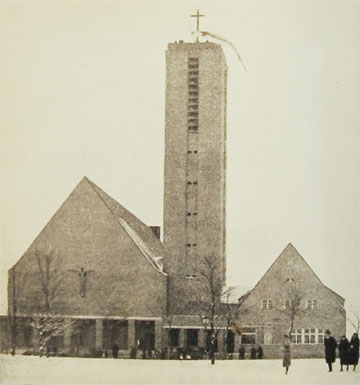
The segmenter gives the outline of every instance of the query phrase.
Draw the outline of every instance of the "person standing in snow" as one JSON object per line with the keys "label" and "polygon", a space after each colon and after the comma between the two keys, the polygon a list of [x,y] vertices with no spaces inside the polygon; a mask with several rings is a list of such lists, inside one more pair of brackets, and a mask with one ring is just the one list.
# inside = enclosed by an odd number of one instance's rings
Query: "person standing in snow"
{"label": "person standing in snow", "polygon": [[354,365],[353,370],[355,371],[357,365],[359,360],[359,341],[358,334],[356,333],[354,333],[350,341],[349,358],[349,363],[350,365]]}
{"label": "person standing in snow", "polygon": [[240,345],[239,352],[239,359],[244,359],[245,357],[245,347],[242,345]]}
{"label": "person standing in snow", "polygon": [[282,347],[283,359],[283,367],[287,368],[286,369],[285,373],[287,376],[289,368],[291,364],[291,358],[290,343],[290,339],[288,335],[284,335],[284,342]]}
{"label": "person standing in snow", "polygon": [[325,356],[326,364],[327,362],[329,368],[329,372],[332,372],[332,363],[334,363],[336,358],[336,350],[337,344],[335,339],[331,336],[331,332],[327,329],[325,332],[324,344],[325,348]]}
{"label": "person standing in snow", "polygon": [[346,336],[342,336],[338,345],[340,359],[340,363],[341,367],[340,371],[343,371],[343,366],[346,365],[347,367],[347,371],[349,368],[349,352],[350,344]]}
{"label": "person standing in snow", "polygon": [[251,350],[250,351],[250,358],[252,359],[256,359],[257,350],[256,350],[255,346],[252,346]]}

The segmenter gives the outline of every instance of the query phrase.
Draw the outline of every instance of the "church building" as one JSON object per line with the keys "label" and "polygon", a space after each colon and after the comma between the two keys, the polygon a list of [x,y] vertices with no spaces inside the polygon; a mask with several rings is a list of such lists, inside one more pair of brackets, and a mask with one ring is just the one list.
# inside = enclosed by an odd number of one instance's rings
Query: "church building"
{"label": "church building", "polygon": [[[12,341],[20,351],[38,352],[45,339],[47,348],[51,347],[62,354],[99,355],[118,354],[122,356],[134,356],[137,350],[161,352],[163,348],[206,349],[208,337],[195,306],[192,295],[197,292],[203,257],[213,257],[218,272],[216,284],[225,287],[226,281],[226,113],[227,67],[222,46],[211,42],[201,42],[197,39],[194,43],[177,42],[169,44],[166,53],[165,161],[164,180],[163,243],[160,239],[160,227],[147,226],[90,180],[84,177],[20,259],[9,271],[8,297],[10,333],[14,334]],[[332,329],[337,336],[345,333],[344,299],[326,287],[322,283],[293,246],[289,245],[250,292],[233,322],[237,326],[233,339],[237,350],[240,343],[249,346],[255,344],[264,345],[265,356],[278,356],[282,335],[288,331],[297,345],[316,345],[311,354],[318,354],[325,327]],[[287,310],[297,298],[289,294],[300,296],[299,309],[294,319],[288,317]],[[225,325],[218,335],[217,349],[220,354],[225,348]],[[306,354],[299,348],[299,355]]]}

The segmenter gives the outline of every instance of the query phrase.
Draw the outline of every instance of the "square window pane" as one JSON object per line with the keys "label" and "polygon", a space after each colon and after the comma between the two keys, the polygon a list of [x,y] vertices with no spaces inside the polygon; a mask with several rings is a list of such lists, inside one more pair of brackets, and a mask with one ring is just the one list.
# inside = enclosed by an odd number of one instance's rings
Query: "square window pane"
{"label": "square window pane", "polygon": [[241,337],[241,343],[244,344],[254,344],[256,343],[256,339],[254,334],[244,335],[244,333]]}

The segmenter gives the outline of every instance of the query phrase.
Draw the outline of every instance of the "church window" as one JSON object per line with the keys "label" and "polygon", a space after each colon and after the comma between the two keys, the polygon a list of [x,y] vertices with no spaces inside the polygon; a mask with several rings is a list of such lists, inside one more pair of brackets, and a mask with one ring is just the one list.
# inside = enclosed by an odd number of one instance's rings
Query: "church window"
{"label": "church window", "polygon": [[197,131],[198,127],[197,125],[191,125],[193,126],[189,126],[188,129],[193,131]]}
{"label": "church window", "polygon": [[291,342],[295,344],[301,344],[302,342],[302,330],[300,329],[295,329],[291,334]]}
{"label": "church window", "polygon": [[296,329],[292,332],[291,337],[291,339],[292,343],[297,344],[323,344],[324,340],[324,329],[315,328],[311,329],[307,329],[303,328],[301,329]]}
{"label": "church window", "polygon": [[323,344],[324,342],[324,329],[318,329],[318,333],[317,338],[318,336],[318,342],[319,344]]}
{"label": "church window", "polygon": [[319,302],[316,300],[307,300],[306,303],[306,309],[318,309],[319,307]]}
{"label": "church window", "polygon": [[189,75],[199,75],[199,71],[189,71]]}
{"label": "church window", "polygon": [[194,68],[191,66],[197,66],[198,68],[198,64],[199,60],[197,57],[189,57],[188,60],[189,58],[188,66],[189,64],[189,68]]}
{"label": "church window", "polygon": [[285,309],[290,309],[292,304],[292,301],[290,300],[286,300],[284,306]]}
{"label": "church window", "polygon": [[189,117],[190,116],[194,116],[194,117],[198,116],[198,112],[196,111],[192,111],[188,112]]}
{"label": "church window", "polygon": [[190,216],[191,216],[191,213],[188,213],[185,215]]}
{"label": "church window", "polygon": [[273,301],[271,300],[262,300],[262,309],[273,309]]}
{"label": "church window", "polygon": [[187,247],[191,247],[191,244],[187,243],[189,244],[186,244]]}
{"label": "church window", "polygon": [[192,244],[192,246],[197,246],[196,242],[195,244]]}
{"label": "church window", "polygon": [[193,183],[188,181],[187,184],[190,185]]}
{"label": "church window", "polygon": [[193,184],[196,185],[199,183],[196,181],[194,181]]}
{"label": "church window", "polygon": [[243,328],[242,332],[241,333],[241,344],[256,344],[256,332],[255,328]]}
{"label": "church window", "polygon": [[193,152],[196,154],[199,152],[196,150]]}

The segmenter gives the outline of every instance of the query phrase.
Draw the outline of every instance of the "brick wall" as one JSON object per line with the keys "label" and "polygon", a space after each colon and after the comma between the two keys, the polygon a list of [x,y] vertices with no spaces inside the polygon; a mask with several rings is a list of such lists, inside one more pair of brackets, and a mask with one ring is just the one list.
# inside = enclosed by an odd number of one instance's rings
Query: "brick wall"
{"label": "brick wall", "polygon": [[[54,298],[51,302],[51,311],[56,314],[87,316],[161,316],[166,303],[166,276],[154,268],[128,234],[104,202],[84,178],[15,266],[15,294],[18,314],[30,314],[45,310],[45,298],[41,283],[41,275],[38,260],[41,261],[43,274],[46,270],[46,258],[50,255],[49,287],[53,288],[58,285]],[[12,274],[9,274],[9,305],[12,312],[13,296]],[[79,277],[79,271],[82,266],[87,271],[85,293],[82,286],[83,278]],[[158,242],[157,247],[163,247],[149,228],[153,242]]]}
{"label": "brick wall", "polygon": [[[244,313],[241,317],[241,324],[262,327],[267,326],[272,334],[272,343],[282,343],[283,335],[289,332],[291,321],[290,313],[285,307],[286,300],[292,297],[295,291],[301,298],[298,314],[295,316],[293,329],[330,329],[335,338],[339,339],[345,332],[346,317],[344,307],[344,300],[325,286],[319,279],[292,245],[289,245],[269,269],[254,288],[245,302],[243,308]],[[263,300],[271,301],[272,309],[263,308]],[[317,302],[313,309],[307,309],[307,304],[309,300]],[[264,343],[264,340],[259,340],[259,343]]]}

